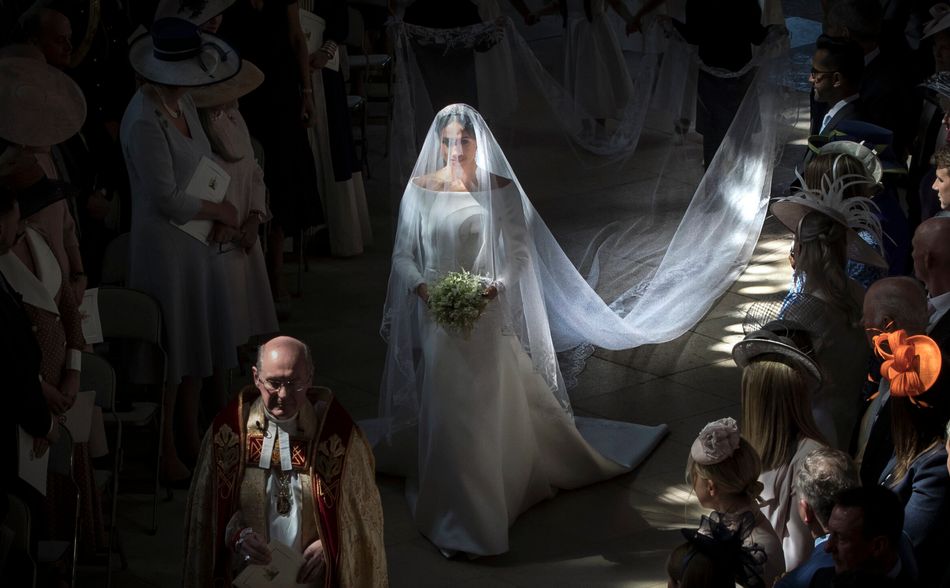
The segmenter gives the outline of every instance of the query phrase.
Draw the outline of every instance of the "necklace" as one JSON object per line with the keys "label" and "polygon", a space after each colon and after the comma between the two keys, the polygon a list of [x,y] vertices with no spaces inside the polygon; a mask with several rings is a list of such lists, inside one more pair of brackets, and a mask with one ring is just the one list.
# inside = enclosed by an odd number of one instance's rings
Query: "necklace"
{"label": "necklace", "polygon": [[166,111],[173,119],[177,119],[181,117],[182,113],[180,106],[177,111],[176,111],[169,107],[165,100],[163,96],[159,96],[163,107]]}

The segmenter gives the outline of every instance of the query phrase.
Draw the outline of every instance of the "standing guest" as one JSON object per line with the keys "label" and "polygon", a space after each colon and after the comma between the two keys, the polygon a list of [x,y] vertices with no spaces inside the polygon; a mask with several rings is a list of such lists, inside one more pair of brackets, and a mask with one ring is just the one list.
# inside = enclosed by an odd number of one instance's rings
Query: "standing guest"
{"label": "standing guest", "polygon": [[[0,139],[18,146],[24,146],[32,153],[49,180],[59,180],[60,176],[52,156],[51,147],[76,134],[82,126],[86,113],[86,103],[79,88],[69,77],[37,59],[11,57],[0,60],[0,71],[5,83],[0,93],[0,111],[7,120],[0,122]],[[41,229],[52,247],[63,274],[74,290],[75,298],[80,301],[87,284],[75,221],[67,200],[61,198],[42,207],[30,207],[37,211],[35,215],[23,215],[31,224]]]}
{"label": "standing guest", "polygon": [[[338,257],[349,257],[363,254],[364,247],[372,245],[373,239],[362,174],[362,163],[357,156],[353,138],[350,113],[347,101],[347,89],[342,70],[341,60],[349,30],[349,9],[346,3],[333,0],[304,0],[300,5],[324,21],[320,47],[310,55],[311,78],[314,102],[315,123],[309,130],[309,138],[320,183],[320,192],[327,221],[331,253]],[[332,59],[336,65],[328,65]]]}
{"label": "standing guest", "polygon": [[931,390],[941,370],[941,351],[933,340],[923,335],[909,335],[904,330],[884,331],[875,337],[875,351],[886,360],[881,369],[882,376],[889,379],[891,426],[894,453],[879,479],[879,483],[895,492],[904,508],[904,533],[910,538],[918,564],[921,583],[926,586],[935,585],[944,572],[943,551],[950,538],[950,475],[947,471],[947,454],[943,437],[947,414],[948,399],[938,390]]}
{"label": "standing guest", "polygon": [[[751,0],[685,0],[685,21],[673,20],[673,25],[687,43],[698,46],[698,55],[704,66],[742,75],[717,76],[706,69],[700,69],[697,85],[696,129],[703,137],[704,166],[708,167],[725,136],[756,73],[748,68],[753,56],[752,46],[762,44],[768,31],[762,24],[762,3]],[[661,4],[664,0],[647,0],[635,14],[632,25],[628,23],[628,32],[638,30],[642,18]]]}
{"label": "standing guest", "polygon": [[[912,255],[916,277],[923,282],[928,294],[927,307],[930,312],[926,332],[940,347],[946,356],[950,356],[950,315],[946,314],[950,307],[950,248],[946,247],[950,239],[950,220],[943,218],[933,218],[924,222],[915,230]],[[950,392],[950,370],[943,370],[934,387],[942,393]]]}
{"label": "standing guest", "polygon": [[[764,554],[756,544],[746,545],[744,540],[753,530],[747,526],[736,525],[724,520],[716,512],[709,516],[703,516],[698,529],[681,529],[687,541],[673,550],[667,560],[668,586],[675,588],[733,588],[737,585],[744,586],[761,586],[762,579],[754,571],[761,567],[761,559]],[[743,519],[746,524],[750,519]]]}
{"label": "standing guest", "polygon": [[[276,333],[278,326],[273,299],[267,286],[267,272],[258,235],[261,224],[268,219],[263,173],[255,159],[250,137],[238,106],[239,99],[262,83],[264,74],[251,62],[243,60],[240,72],[230,80],[192,90],[191,94],[199,113],[203,129],[221,166],[231,176],[225,199],[237,209],[239,225],[236,230],[219,223],[215,226],[215,241],[219,242],[220,262],[213,264],[215,269],[221,272],[220,280],[231,293],[230,318],[235,343],[242,345],[259,336]],[[227,403],[227,385],[221,382],[216,386],[215,413]]]}
{"label": "standing guest", "polygon": [[746,438],[761,458],[763,471],[759,478],[764,487],[761,496],[760,507],[782,542],[786,569],[791,570],[807,559],[813,545],[813,538],[798,509],[799,495],[795,483],[805,456],[826,444],[812,416],[812,394],[821,386],[821,372],[819,366],[807,353],[811,348],[808,333],[801,326],[785,321],[773,321],[747,336],[733,347],[733,357],[742,371],[741,398],[742,420]]}
{"label": "standing guest", "polygon": [[73,54],[72,38],[73,34],[71,24],[67,16],[58,10],[46,7],[43,2],[37,2],[32,6],[19,18],[18,23],[20,31],[21,41],[32,44],[40,49],[49,64],[59,69],[64,70],[70,66]]}
{"label": "standing guest", "polygon": [[831,555],[834,567],[820,569],[814,576],[811,586],[815,588],[827,588],[833,586],[836,576],[861,570],[874,576],[885,577],[895,580],[900,587],[911,588],[916,586],[910,567],[902,563],[900,549],[904,512],[896,495],[882,486],[873,485],[855,487],[843,491],[837,496],[827,524],[829,538],[825,543],[825,551]]}
{"label": "standing guest", "polygon": [[781,540],[776,534],[770,522],[759,509],[757,502],[764,485],[758,480],[761,472],[761,462],[754,448],[740,436],[738,426],[733,418],[725,418],[708,424],[703,428],[692,445],[687,463],[687,482],[693,489],[701,505],[714,511],[711,518],[735,530],[742,529],[743,545],[749,548],[764,552],[765,560],[756,571],[765,586],[771,586],[786,570]]}
{"label": "standing guest", "polygon": [[806,524],[815,546],[808,559],[794,568],[776,584],[776,588],[808,588],[811,584],[812,579],[818,570],[834,566],[833,557],[823,548],[829,537],[827,525],[832,512],[835,497],[841,492],[859,485],[858,473],[853,461],[844,452],[825,447],[821,447],[807,454],[801,462],[794,482],[798,495],[797,510],[802,521]]}
{"label": "standing guest", "polygon": [[914,82],[905,56],[893,53],[893,49],[881,48],[880,41],[883,13],[879,0],[830,0],[826,9],[824,23],[826,33],[830,36],[852,40],[860,46],[864,57],[864,68],[859,93],[868,121],[894,132],[894,150],[905,159],[920,107],[920,101],[916,94],[910,90]]}
{"label": "standing guest", "polygon": [[933,183],[931,189],[936,192],[936,199],[941,212],[950,210],[950,145],[945,145],[934,153],[933,157],[935,170],[935,178]]}
{"label": "standing guest", "polygon": [[305,37],[300,24],[299,5],[296,0],[239,0],[224,13],[220,31],[222,36],[233,44],[242,57],[254,62],[266,75],[263,84],[244,98],[241,109],[251,135],[262,144],[264,155],[265,180],[269,193],[272,219],[270,224],[267,247],[267,259],[273,295],[276,301],[279,315],[286,316],[290,310],[290,296],[282,271],[285,237],[297,236],[300,232],[322,222],[314,158],[308,142],[307,129],[315,120],[310,58]]}
{"label": "standing guest", "polygon": [[808,327],[816,351],[815,356],[822,372],[822,387],[813,399],[814,419],[826,440],[835,448],[846,449],[858,416],[859,396],[866,378],[869,354],[860,320],[864,291],[860,284],[849,278],[846,272],[848,258],[886,268],[886,263],[878,252],[861,239],[855,228],[873,231],[877,242],[881,240],[879,225],[866,199],[857,197],[843,198],[847,181],[840,177],[815,189],[806,189],[772,203],[773,214],[795,234],[792,255],[795,271],[795,282],[805,279],[800,294],[795,291],[785,300],[784,317]]}
{"label": "standing guest", "polygon": [[374,477],[374,458],[365,437],[328,389],[312,387],[313,366],[308,347],[297,339],[280,336],[260,347],[256,365],[252,370],[255,385],[246,387],[215,419],[212,429],[206,434],[186,509],[184,586],[230,585],[234,575],[247,565],[263,565],[271,562],[270,544],[279,543],[303,555],[304,562],[295,581],[310,586],[342,586],[364,588],[385,588],[388,582],[383,536],[383,513]]}
{"label": "standing guest", "polygon": [[827,105],[828,109],[821,119],[812,119],[811,135],[831,135],[841,121],[848,120],[863,119],[865,115],[859,93],[864,69],[864,58],[861,48],[853,41],[821,35],[816,42],[816,50],[813,57],[810,77],[816,102]]}
{"label": "standing guest", "polygon": [[[870,287],[864,299],[863,321],[869,345],[873,348],[873,337],[887,329],[901,329],[912,335],[925,333],[928,317],[926,294],[918,281],[909,277],[893,277],[880,280]],[[876,484],[882,472],[893,454],[894,448],[891,431],[889,382],[886,378],[880,380],[857,428],[851,451],[858,465],[863,485]]]}
{"label": "standing guest", "polygon": [[130,248],[129,286],[146,292],[156,298],[162,309],[168,356],[162,441],[162,479],[171,484],[186,485],[190,473],[177,454],[174,431],[176,400],[181,399],[183,444],[195,456],[200,442],[197,422],[201,379],[218,370],[236,365],[227,287],[215,281],[215,264],[221,263],[217,245],[212,247],[173,226],[193,220],[212,220],[236,230],[240,224],[235,206],[226,201],[215,203],[185,191],[201,159],[213,157],[211,146],[202,129],[195,105],[187,92],[189,88],[227,80],[237,73],[241,62],[232,48],[216,37],[200,32],[195,25],[185,20],[170,18],[155,21],[149,34],[136,39],[130,50],[130,63],[145,81],[130,103],[122,120],[121,139],[132,190],[133,203]]}

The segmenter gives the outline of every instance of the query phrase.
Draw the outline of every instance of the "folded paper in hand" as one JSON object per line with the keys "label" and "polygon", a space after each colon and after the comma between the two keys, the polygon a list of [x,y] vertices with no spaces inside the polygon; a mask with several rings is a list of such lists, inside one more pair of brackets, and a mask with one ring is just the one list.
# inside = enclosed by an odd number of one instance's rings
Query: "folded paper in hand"
{"label": "folded paper in hand", "polygon": [[69,431],[72,438],[75,443],[83,443],[89,440],[96,395],[96,391],[80,391],[77,395],[72,407],[63,415],[64,419],[63,423]]}
{"label": "folded paper in hand", "polygon": [[266,565],[249,565],[233,580],[233,585],[242,588],[298,588],[297,576],[304,563],[303,556],[291,548],[276,540],[272,540],[268,545],[271,552],[271,563]]}
{"label": "folded paper in hand", "polygon": [[[225,197],[230,181],[230,176],[220,166],[207,156],[203,156],[199,162],[197,167],[188,184],[185,191],[188,196],[216,203],[220,203]],[[209,220],[193,220],[180,225],[172,222],[172,224],[203,243],[208,244],[213,222]]]}
{"label": "folded paper in hand", "polygon": [[104,342],[98,306],[98,287],[85,290],[82,302],[79,308],[80,314],[82,318],[82,329],[85,341],[89,345]]}
{"label": "folded paper in hand", "polygon": [[[300,9],[300,21],[303,32],[307,41],[308,54],[312,54],[321,48],[324,42],[324,33],[326,29],[326,22],[323,18],[312,13],[304,9]],[[340,50],[338,49],[335,53],[332,59],[328,60],[324,67],[334,71],[339,71],[340,67]]]}
{"label": "folded paper in hand", "polygon": [[40,457],[34,456],[33,449],[34,438],[18,425],[18,476],[35,488],[45,497],[47,492],[47,477],[49,457],[49,449]]}

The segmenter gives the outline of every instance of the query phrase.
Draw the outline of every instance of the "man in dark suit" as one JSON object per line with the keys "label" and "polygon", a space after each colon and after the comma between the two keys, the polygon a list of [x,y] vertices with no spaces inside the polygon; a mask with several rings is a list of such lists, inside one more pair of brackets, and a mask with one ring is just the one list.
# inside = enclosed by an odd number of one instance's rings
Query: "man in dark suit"
{"label": "man in dark suit", "polygon": [[911,139],[910,132],[915,128],[920,107],[920,96],[911,90],[918,80],[912,80],[907,62],[892,50],[882,49],[879,43],[883,17],[883,13],[879,0],[830,0],[825,17],[825,30],[828,35],[853,41],[861,48],[865,65],[859,90],[860,98],[868,121],[891,130],[894,135],[894,149],[904,157]]}
{"label": "man in dark suit", "polygon": [[894,585],[911,588],[917,583],[909,566],[903,564],[899,551],[902,538],[904,511],[896,495],[882,486],[874,485],[865,487],[854,487],[839,493],[828,521],[829,538],[823,549],[832,556],[834,567],[820,569],[814,576],[811,586],[818,588],[831,587],[836,576],[859,570],[873,577],[886,577],[894,581]]}
{"label": "man in dark suit", "polygon": [[798,512],[802,520],[808,527],[815,542],[814,548],[809,558],[798,567],[788,573],[776,584],[776,588],[809,588],[813,578],[820,569],[834,567],[834,561],[831,554],[823,548],[829,537],[827,526],[834,504],[835,497],[842,491],[859,485],[857,469],[848,455],[841,451],[825,447],[810,452],[801,463],[797,478],[794,482],[799,494]]}
{"label": "man in dark suit", "polygon": [[849,40],[822,35],[818,38],[809,79],[812,84],[815,101],[828,105],[828,111],[821,119],[812,121],[811,135],[830,135],[841,121],[854,119],[861,120],[865,119],[859,93],[864,69],[864,58],[860,46]]}

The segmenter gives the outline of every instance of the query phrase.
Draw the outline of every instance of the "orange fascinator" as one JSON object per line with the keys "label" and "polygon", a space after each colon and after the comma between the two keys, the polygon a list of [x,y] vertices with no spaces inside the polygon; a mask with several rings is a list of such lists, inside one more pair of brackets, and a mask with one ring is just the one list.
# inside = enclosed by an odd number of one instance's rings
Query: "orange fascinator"
{"label": "orange fascinator", "polygon": [[914,400],[934,385],[940,373],[942,358],[938,345],[930,338],[924,335],[909,336],[903,329],[892,332],[884,332],[873,337],[875,353],[885,360],[880,369],[881,375],[890,382],[890,394],[899,397],[908,397],[912,403],[927,406],[924,402]]}

